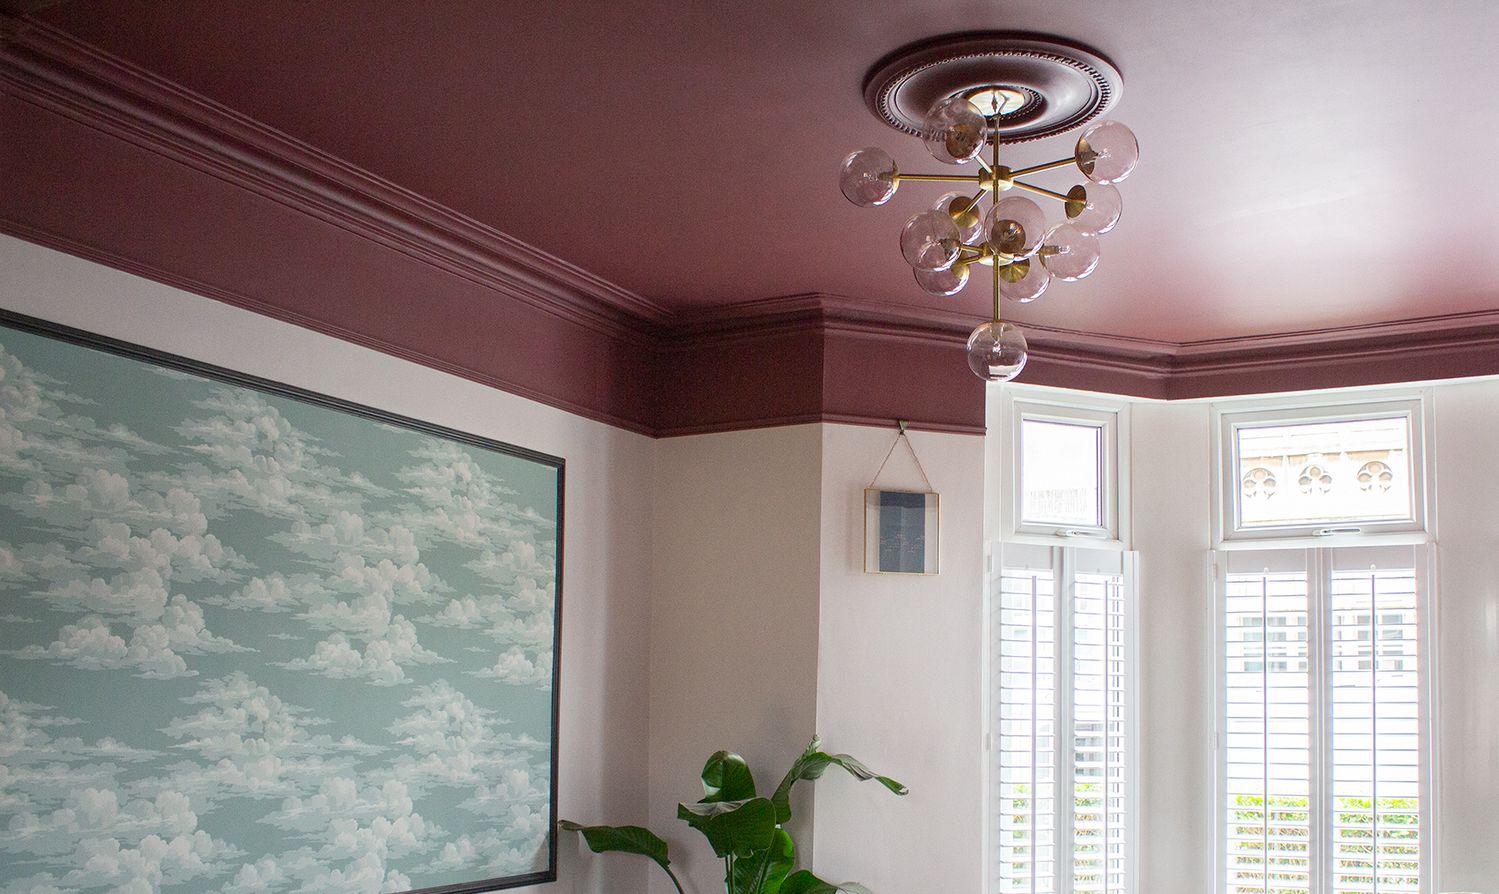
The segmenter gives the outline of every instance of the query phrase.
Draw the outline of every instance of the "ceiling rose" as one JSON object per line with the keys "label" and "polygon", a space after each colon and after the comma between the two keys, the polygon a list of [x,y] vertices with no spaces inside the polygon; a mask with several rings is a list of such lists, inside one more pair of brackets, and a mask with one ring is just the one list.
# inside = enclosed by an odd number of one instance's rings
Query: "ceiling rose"
{"label": "ceiling rose", "polygon": [[1124,84],[1117,68],[1098,51],[1057,37],[1024,32],[994,31],[947,35],[905,46],[874,65],[864,81],[864,97],[871,111],[889,125],[908,134],[920,135],[927,112],[938,102],[952,96],[987,96],[984,91],[998,89],[1010,93],[1011,101],[994,123],[1002,143],[1009,144],[1045,138],[1072,130],[1104,114],[1119,100]]}

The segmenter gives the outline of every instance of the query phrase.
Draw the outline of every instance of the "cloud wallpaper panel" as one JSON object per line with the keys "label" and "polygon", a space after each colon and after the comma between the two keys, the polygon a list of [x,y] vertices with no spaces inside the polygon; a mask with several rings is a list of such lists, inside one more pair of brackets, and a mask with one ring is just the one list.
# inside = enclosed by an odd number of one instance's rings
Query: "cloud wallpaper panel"
{"label": "cloud wallpaper panel", "polygon": [[454,439],[17,328],[0,324],[0,894],[203,892],[399,892],[495,879],[512,883],[550,871],[561,461]]}

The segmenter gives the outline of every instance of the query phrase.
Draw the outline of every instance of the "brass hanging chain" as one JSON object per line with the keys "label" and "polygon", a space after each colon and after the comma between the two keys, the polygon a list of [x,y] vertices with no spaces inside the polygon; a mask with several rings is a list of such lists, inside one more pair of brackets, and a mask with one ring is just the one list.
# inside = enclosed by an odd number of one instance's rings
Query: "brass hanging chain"
{"label": "brass hanging chain", "polygon": [[896,420],[899,430],[897,435],[875,475],[865,489],[873,489],[883,471],[898,445],[904,441],[919,472],[923,479],[927,492],[931,493],[935,492],[920,460],[907,434],[908,422],[904,420]]}

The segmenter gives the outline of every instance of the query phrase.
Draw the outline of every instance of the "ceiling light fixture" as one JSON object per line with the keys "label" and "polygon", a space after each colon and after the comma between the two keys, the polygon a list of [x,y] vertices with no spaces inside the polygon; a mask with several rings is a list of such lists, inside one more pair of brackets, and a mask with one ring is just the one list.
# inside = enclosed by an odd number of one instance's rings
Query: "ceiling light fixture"
{"label": "ceiling light fixture", "polygon": [[[890,155],[878,148],[860,149],[844,158],[839,182],[844,196],[858,206],[876,206],[891,200],[902,182],[932,182],[960,186],[911,218],[901,232],[900,247],[922,289],[936,295],[954,295],[966,285],[974,264],[994,267],[992,319],[974,329],[967,343],[968,363],[977,376],[990,381],[1007,381],[1020,374],[1029,356],[1021,328],[1001,319],[1002,298],[1025,304],[1040,297],[1054,279],[1071,282],[1090,276],[1100,260],[1098,236],[1111,231],[1121,216],[1122,200],[1114,185],[1128,177],[1138,163],[1138,145],[1132,132],[1119,122],[1095,120],[1119,99],[1123,83],[1116,68],[1096,51],[1052,37],[1003,31],[943,37],[899,50],[873,68],[865,81],[865,98],[874,113],[892,127],[921,138],[934,159],[951,165],[977,164],[973,173],[917,174],[901,172]],[[1015,169],[1000,164],[1000,145],[1052,137],[1082,127],[1071,156]],[[1075,164],[1088,182],[1060,192],[1019,179]],[[1009,194],[1015,188],[1062,203],[1067,220],[1050,227],[1040,206],[1025,196]]]}

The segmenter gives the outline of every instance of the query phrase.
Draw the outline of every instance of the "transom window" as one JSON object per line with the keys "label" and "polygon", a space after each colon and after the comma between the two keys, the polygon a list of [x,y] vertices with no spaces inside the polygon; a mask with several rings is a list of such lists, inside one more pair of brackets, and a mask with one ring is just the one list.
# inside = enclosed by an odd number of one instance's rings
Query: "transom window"
{"label": "transom window", "polygon": [[1037,534],[1053,543],[1058,535],[1113,543],[1117,547],[1124,546],[1124,475],[1120,446],[1126,424],[1121,407],[1012,399],[1007,401],[1010,439],[1005,455],[1009,488],[1004,504],[1004,540],[1036,540]]}
{"label": "transom window", "polygon": [[1221,413],[1220,494],[1222,541],[1256,541],[1316,536],[1423,533],[1426,519],[1422,403],[1420,398],[1336,406],[1317,406],[1244,412]]}

